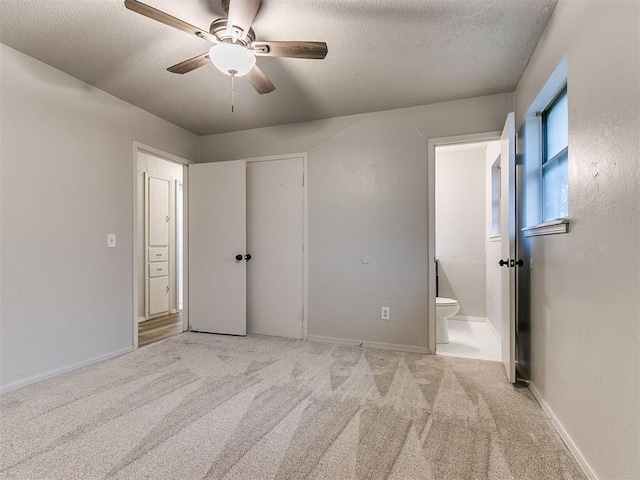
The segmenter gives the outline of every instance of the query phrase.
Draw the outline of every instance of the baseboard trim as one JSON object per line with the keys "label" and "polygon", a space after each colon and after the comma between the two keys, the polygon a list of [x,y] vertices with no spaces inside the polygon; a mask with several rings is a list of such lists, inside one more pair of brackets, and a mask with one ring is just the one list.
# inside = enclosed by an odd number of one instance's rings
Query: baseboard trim
{"label": "baseboard trim", "polygon": [[25,379],[6,385],[0,387],[0,394],[15,390],[44,380],[51,378],[97,363],[131,352],[135,349],[132,346],[96,357],[71,365],[54,370]]}
{"label": "baseboard trim", "polygon": [[545,413],[551,421],[557,431],[570,452],[582,470],[586,477],[590,480],[598,480],[598,478],[593,471],[579,449],[575,444],[568,433],[551,408],[544,400],[540,392],[531,381],[528,386],[531,392],[542,408]]}
{"label": "baseboard trim", "polygon": [[401,351],[415,353],[430,354],[429,349],[424,347],[377,342],[361,341],[341,338],[312,335],[308,335],[306,340],[310,341],[335,344],[353,346],[360,346],[368,348],[372,348],[390,350]]}
{"label": "baseboard trim", "polygon": [[455,315],[451,317],[448,319],[455,320],[463,321],[476,322],[487,322],[487,318],[485,317],[472,316],[460,315]]}

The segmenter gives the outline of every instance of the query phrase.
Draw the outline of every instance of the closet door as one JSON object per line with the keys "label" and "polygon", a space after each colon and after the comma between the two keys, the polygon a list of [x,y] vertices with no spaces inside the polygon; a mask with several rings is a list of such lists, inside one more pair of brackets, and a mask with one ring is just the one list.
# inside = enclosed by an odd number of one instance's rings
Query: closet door
{"label": "closet door", "polygon": [[246,165],[244,160],[190,165],[189,170],[189,293],[190,323],[192,330],[204,332],[242,335],[246,334],[246,194]]}
{"label": "closet door", "polygon": [[148,240],[149,246],[168,246],[169,242],[169,203],[170,181],[151,177],[149,179],[149,205]]}
{"label": "closet door", "polygon": [[265,161],[247,162],[247,248],[253,259],[247,264],[247,324],[250,333],[303,339],[303,215],[304,211],[303,182],[304,158],[287,158]]}
{"label": "closet door", "polygon": [[149,314],[154,315],[167,312],[169,309],[169,280],[167,275],[163,277],[149,278]]}
{"label": "closet door", "polygon": [[170,296],[168,261],[170,221],[169,220],[170,202],[170,182],[164,179],[149,177],[148,182],[148,202],[147,227],[148,257],[147,261],[148,295],[148,315],[151,316],[169,313],[170,304],[169,300]]}

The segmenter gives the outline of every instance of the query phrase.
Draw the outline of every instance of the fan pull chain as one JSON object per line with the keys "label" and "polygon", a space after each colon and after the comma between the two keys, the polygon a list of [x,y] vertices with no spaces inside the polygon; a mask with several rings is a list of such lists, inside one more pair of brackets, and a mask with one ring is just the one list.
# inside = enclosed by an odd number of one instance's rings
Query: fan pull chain
{"label": "fan pull chain", "polygon": [[231,112],[234,113],[234,80],[236,73],[237,75],[237,70],[229,70],[229,71],[231,78]]}

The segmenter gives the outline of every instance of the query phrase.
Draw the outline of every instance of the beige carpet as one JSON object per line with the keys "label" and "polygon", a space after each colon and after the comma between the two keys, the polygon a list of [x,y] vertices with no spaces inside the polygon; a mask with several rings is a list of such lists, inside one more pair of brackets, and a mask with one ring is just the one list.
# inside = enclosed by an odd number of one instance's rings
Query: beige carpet
{"label": "beige carpet", "polygon": [[305,479],[580,479],[584,478],[547,418],[528,390],[507,384],[501,363],[340,346],[257,336],[236,337],[186,333],[135,352],[0,396],[0,478],[19,479]]}

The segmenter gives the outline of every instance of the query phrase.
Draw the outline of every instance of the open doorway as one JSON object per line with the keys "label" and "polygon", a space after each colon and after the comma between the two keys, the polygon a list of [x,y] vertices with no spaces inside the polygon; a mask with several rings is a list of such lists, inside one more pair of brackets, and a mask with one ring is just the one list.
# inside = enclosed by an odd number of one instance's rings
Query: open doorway
{"label": "open doorway", "polygon": [[136,148],[136,207],[135,211],[136,231],[136,321],[134,332],[138,347],[145,346],[181,333],[189,327],[185,307],[185,268],[184,209],[185,205],[184,190],[185,165],[168,159],[157,153],[152,153],[146,149]]}
{"label": "open doorway", "polygon": [[[437,323],[436,266],[437,251],[436,242],[436,151],[438,147],[451,145],[484,142],[500,139],[499,163],[496,158],[486,157],[484,184],[489,185],[489,178],[499,178],[499,188],[494,189],[499,192],[500,226],[500,240],[487,234],[487,240],[500,244],[500,252],[497,264],[500,268],[500,311],[499,320],[492,324],[500,336],[501,356],[508,379],[511,383],[516,383],[516,333],[518,322],[516,313],[519,305],[519,296],[517,292],[516,272],[526,273],[526,269],[518,268],[524,266],[524,260],[518,257],[518,249],[516,232],[519,219],[516,197],[518,190],[516,186],[517,173],[516,155],[515,114],[512,112],[507,115],[502,132],[492,132],[428,139],[428,181],[429,255],[434,261],[429,263],[429,286],[428,291],[429,307],[428,328],[430,353],[437,353]],[[448,316],[456,315],[460,309],[458,302],[454,300],[453,305],[442,305],[456,310]],[[485,212],[489,210],[489,198],[497,200],[485,192]],[[496,267],[495,259],[484,259],[491,268]],[[464,187],[457,184],[455,188],[461,193]],[[489,172],[492,168],[496,170],[493,176]],[[485,221],[489,224],[487,215]],[[500,325],[499,331],[496,322]],[[441,348],[438,353],[443,353]]]}
{"label": "open doorway", "polygon": [[500,316],[500,269],[498,262],[500,255],[500,140],[494,140],[437,146],[435,150],[435,210],[436,268],[436,353],[446,355],[501,361]]}

